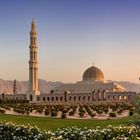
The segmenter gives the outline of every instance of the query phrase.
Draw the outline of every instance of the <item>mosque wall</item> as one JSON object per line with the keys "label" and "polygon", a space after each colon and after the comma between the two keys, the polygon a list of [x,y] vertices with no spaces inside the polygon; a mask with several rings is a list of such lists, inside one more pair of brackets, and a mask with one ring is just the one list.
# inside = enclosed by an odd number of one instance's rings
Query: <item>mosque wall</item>
{"label": "mosque wall", "polygon": [[[94,90],[93,92],[87,93],[70,93],[66,92],[62,93],[57,93],[41,94],[36,96],[36,102],[53,103],[66,103],[64,102],[73,103],[93,103],[95,101],[126,101],[130,102],[134,100],[135,100],[136,96],[136,92],[107,92],[104,90]],[[26,100],[27,98],[27,94],[12,94],[10,95],[0,94],[0,100]]]}
{"label": "mosque wall", "polygon": [[106,96],[107,101],[131,101],[135,100],[136,96],[136,93],[134,92],[108,92]]}
{"label": "mosque wall", "polygon": [[8,94],[10,95],[6,94],[0,94],[0,100],[8,100],[6,99],[11,100],[26,100],[27,99],[27,95],[25,94]]}
{"label": "mosque wall", "polygon": [[134,100],[136,97],[136,93],[134,92],[107,92],[104,90],[100,91],[102,90],[96,90],[91,93],[66,93],[68,92],[63,93],[59,94],[61,93],[55,94],[57,93],[44,94],[40,94],[42,95],[37,96],[37,101],[49,103],[62,103],[66,102],[71,103],[93,103],[95,101],[126,101],[130,102]]}

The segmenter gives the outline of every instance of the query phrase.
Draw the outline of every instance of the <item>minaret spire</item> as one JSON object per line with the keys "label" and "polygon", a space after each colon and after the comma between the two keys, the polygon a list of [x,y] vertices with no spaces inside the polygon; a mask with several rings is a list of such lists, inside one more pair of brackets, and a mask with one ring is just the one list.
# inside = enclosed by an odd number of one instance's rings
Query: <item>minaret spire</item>
{"label": "minaret spire", "polygon": [[36,26],[34,18],[33,19],[31,25],[31,32],[37,33],[36,32]]}
{"label": "minaret spire", "polygon": [[[32,101],[33,99],[34,101],[33,97],[34,99],[33,95],[38,95],[38,53],[37,40],[37,36],[36,25],[34,20],[32,20],[31,25],[30,40],[30,46],[29,44],[30,53],[29,68],[29,93],[35,93],[32,95]],[[31,96],[30,99],[31,101]]]}

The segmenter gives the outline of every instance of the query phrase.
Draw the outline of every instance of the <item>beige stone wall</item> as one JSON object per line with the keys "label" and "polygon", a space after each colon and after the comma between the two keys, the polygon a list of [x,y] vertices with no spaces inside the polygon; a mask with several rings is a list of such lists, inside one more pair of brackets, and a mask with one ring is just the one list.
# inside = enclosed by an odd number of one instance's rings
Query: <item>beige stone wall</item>
{"label": "beige stone wall", "polygon": [[135,99],[137,94],[134,92],[108,92],[106,96],[106,100],[109,101],[133,101]]}
{"label": "beige stone wall", "polygon": [[65,102],[72,103],[91,103],[95,101],[130,101],[130,102],[134,100],[136,97],[136,93],[134,92],[108,92],[104,90],[96,90],[91,93],[63,93],[59,94],[61,93],[54,94],[56,93],[52,94],[53,93],[47,94],[42,94],[39,96],[37,96],[37,101],[49,103],[61,103]]}
{"label": "beige stone wall", "polygon": [[[35,102],[53,103],[57,103],[55,104],[62,103],[93,103],[95,101],[126,101],[130,102],[134,100],[135,100],[137,94],[135,93],[137,92],[110,92],[103,90],[94,90],[93,92],[87,93],[66,93],[68,92],[61,93],[55,93],[45,94],[37,95],[36,97],[37,101]],[[29,94],[14,94],[8,95],[0,94],[0,99],[3,100],[9,99],[10,100],[23,100],[27,99],[27,95]]]}

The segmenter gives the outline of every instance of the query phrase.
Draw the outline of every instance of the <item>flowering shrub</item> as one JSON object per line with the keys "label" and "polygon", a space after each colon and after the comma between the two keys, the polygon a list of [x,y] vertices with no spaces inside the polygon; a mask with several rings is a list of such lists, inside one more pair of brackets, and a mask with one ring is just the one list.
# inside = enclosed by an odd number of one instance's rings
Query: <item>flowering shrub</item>
{"label": "flowering shrub", "polygon": [[62,137],[63,140],[140,140],[140,130],[134,126],[123,126],[115,127],[109,126],[106,128],[100,129],[102,128],[91,129],[85,128],[83,129],[75,127],[70,128],[66,128],[58,130],[55,133],[56,137]]}
{"label": "flowering shrub", "polygon": [[10,122],[1,122],[0,125],[0,140],[47,140],[51,138],[51,134],[47,132],[43,131],[41,131],[36,127],[31,127],[30,125],[26,126],[22,125],[16,125]]}
{"label": "flowering shrub", "polygon": [[54,132],[48,131],[41,131],[39,128],[30,126],[31,125],[26,126],[22,125],[16,125],[10,122],[1,122],[0,125],[0,140],[140,140],[140,130],[138,127],[134,126],[117,126],[119,127],[107,126],[106,128],[102,128],[98,127],[95,129],[81,128],[75,127],[71,127],[60,129]]}

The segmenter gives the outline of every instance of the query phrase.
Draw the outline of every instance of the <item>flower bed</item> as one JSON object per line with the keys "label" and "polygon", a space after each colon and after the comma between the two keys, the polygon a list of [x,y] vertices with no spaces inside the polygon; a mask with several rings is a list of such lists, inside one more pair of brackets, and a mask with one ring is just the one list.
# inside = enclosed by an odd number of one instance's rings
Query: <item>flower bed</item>
{"label": "flower bed", "polygon": [[0,139],[5,140],[28,140],[139,140],[140,138],[140,129],[135,126],[123,126],[115,127],[109,126],[105,128],[101,128],[99,127],[95,129],[81,128],[73,127],[69,128],[58,129],[58,130],[54,132],[48,131],[42,131],[36,127],[33,127],[29,125],[28,126],[20,125],[16,125],[12,123],[6,122],[1,122],[0,125]]}
{"label": "flower bed", "polygon": [[37,127],[33,127],[29,125],[27,126],[21,125],[17,125],[13,123],[9,122],[1,122],[0,125],[0,140],[46,140],[50,139],[50,135],[49,133],[44,131],[40,131]]}
{"label": "flower bed", "polygon": [[140,130],[134,126],[123,126],[115,127],[109,126],[106,128],[102,129],[98,128],[94,129],[89,129],[85,128],[83,129],[75,127],[70,128],[66,128],[59,130],[55,132],[55,135],[59,137],[62,137],[62,139],[67,140],[140,140]]}

